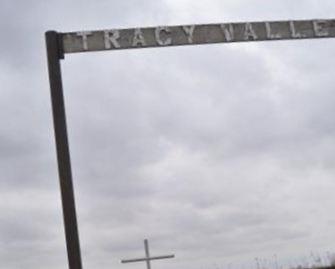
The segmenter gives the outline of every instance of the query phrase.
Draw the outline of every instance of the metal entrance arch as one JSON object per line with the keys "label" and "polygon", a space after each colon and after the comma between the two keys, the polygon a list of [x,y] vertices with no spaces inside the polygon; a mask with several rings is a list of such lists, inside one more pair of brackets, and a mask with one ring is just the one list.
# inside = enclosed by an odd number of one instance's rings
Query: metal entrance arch
{"label": "metal entrance arch", "polygon": [[283,21],[209,24],[197,25],[163,26],[143,28],[123,29],[110,29],[98,31],[86,31],[63,33],[59,33],[55,31],[48,31],[45,35],[46,40],[52,107],[58,166],[64,222],[69,269],[82,269],[81,256],[73,186],[66,120],[61,73],[61,65],[60,60],[64,59],[64,55],[70,53],[111,50],[190,45],[239,42],[307,39],[324,38],[335,38],[335,19],[327,20],[317,20]]}

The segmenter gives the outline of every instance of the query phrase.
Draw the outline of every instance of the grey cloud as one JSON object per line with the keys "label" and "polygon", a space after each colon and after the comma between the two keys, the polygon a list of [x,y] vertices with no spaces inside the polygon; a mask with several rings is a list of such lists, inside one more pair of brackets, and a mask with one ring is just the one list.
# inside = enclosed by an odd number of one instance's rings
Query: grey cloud
{"label": "grey cloud", "polygon": [[[153,253],[175,252],[177,259],[156,264],[165,268],[179,267],[207,268],[217,264],[221,265],[241,259],[252,265],[254,257],[273,255],[272,250],[282,254],[309,252],[310,247],[332,247],[333,220],[331,213],[334,201],[331,194],[333,187],[334,139],[332,72],[333,40],[317,41],[285,42],[143,50],[93,54],[67,55],[62,64],[68,126],[83,256],[84,267],[101,268],[120,267],[119,258],[143,255],[142,241],[145,236],[151,240]],[[0,259],[6,268],[60,268],[67,266],[57,176],[43,33],[49,29],[64,31],[169,24],[270,19],[329,17],[333,10],[331,1],[271,1],[233,1],[191,2],[186,1],[86,1],[62,2],[40,2],[24,3],[4,1],[1,11],[1,31],[6,38],[0,45],[4,53],[0,63],[2,89],[0,103],[2,108],[0,133],[1,189]]]}

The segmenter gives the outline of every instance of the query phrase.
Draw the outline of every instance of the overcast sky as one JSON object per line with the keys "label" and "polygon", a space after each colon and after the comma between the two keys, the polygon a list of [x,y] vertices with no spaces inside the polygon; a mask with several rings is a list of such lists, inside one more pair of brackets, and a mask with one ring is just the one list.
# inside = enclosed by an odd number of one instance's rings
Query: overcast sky
{"label": "overcast sky", "polygon": [[[335,251],[334,181],[335,171],[335,105],[334,78],[335,39],[234,44],[91,53],[68,55],[62,63],[63,79],[83,263],[84,268],[121,268],[127,269],[146,268],[144,263],[124,265],[119,262],[121,258],[136,258],[144,255],[143,238],[149,238],[152,255],[175,253],[175,260],[155,261],[152,268],[181,269],[256,268],[255,257],[267,259],[267,266],[274,266],[276,253],[279,263],[287,265],[311,261],[310,252],[319,253],[325,261],[328,251]],[[0,172],[0,268],[13,269],[67,268],[67,263],[51,112],[44,35],[46,30],[69,31],[146,26],[240,21],[335,18],[334,0],[211,0],[207,1],[173,0],[25,1],[1,0],[0,11],[1,48],[0,69]]]}

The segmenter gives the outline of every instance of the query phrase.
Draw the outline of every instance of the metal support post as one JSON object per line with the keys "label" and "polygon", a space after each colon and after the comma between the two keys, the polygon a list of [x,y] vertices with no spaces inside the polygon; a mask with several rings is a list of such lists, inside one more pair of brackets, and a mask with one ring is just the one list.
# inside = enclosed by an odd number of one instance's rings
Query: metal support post
{"label": "metal support post", "polygon": [[71,168],[66,122],[65,108],[64,101],[62,84],[60,60],[64,58],[62,46],[58,33],[54,31],[49,31],[45,33],[46,40],[49,75],[53,116],[57,155],[59,176],[62,202],[64,223],[67,247],[69,269],[82,269],[81,256],[77,222],[73,186]]}

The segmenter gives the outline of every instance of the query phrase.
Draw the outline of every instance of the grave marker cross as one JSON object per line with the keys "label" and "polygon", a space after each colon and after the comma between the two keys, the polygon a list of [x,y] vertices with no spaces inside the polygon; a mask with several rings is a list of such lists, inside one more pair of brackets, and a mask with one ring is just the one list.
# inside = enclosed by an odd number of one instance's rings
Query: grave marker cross
{"label": "grave marker cross", "polygon": [[170,258],[174,258],[174,255],[170,255],[158,256],[150,257],[149,248],[148,240],[146,238],[144,241],[145,253],[146,257],[145,258],[129,259],[125,260],[121,260],[121,263],[127,263],[140,262],[145,261],[147,265],[147,269],[151,269],[151,263],[150,265],[151,260],[166,259]]}

